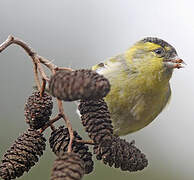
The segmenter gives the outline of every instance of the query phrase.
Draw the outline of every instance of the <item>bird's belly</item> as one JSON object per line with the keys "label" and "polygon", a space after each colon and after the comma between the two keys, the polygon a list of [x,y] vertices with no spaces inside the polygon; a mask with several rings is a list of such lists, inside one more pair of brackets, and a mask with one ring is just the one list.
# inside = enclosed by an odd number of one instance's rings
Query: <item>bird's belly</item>
{"label": "bird's belly", "polygon": [[118,135],[125,135],[141,129],[153,121],[156,117],[162,110],[165,106],[167,101],[166,100],[166,94],[164,91],[163,93],[159,92],[155,94],[151,93],[143,94],[145,93],[137,93],[133,96],[132,94],[128,97],[125,96],[123,97],[118,94],[114,92],[113,94],[111,93],[107,96],[105,100],[106,100],[111,116],[114,128],[114,133]]}

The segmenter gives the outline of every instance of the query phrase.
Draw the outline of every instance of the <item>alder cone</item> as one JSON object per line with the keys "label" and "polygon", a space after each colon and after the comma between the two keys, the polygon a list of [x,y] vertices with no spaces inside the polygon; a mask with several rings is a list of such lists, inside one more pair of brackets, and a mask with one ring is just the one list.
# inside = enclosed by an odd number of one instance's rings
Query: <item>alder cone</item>
{"label": "alder cone", "polygon": [[30,96],[29,97],[25,105],[24,111],[25,110],[24,114],[26,119],[26,123],[29,124],[30,128],[33,129],[38,129],[44,126],[49,120],[52,113],[53,104],[51,96],[45,93],[44,92],[42,97],[40,97],[40,93],[41,92],[37,91]]}
{"label": "alder cone", "polygon": [[114,165],[115,168],[119,168],[123,171],[128,171],[132,172],[134,171],[143,170],[148,164],[148,160],[147,160],[145,155],[135,146],[134,142],[130,143],[125,140],[115,136],[112,136],[112,139],[108,139],[104,140],[100,143],[94,146],[94,154],[96,154],[97,161],[98,160],[102,160],[104,164],[106,164],[112,167]]}
{"label": "alder cone", "polygon": [[66,70],[60,70],[58,71],[52,76],[51,77],[49,85],[49,90],[51,94],[61,100],[68,101],[73,101],[81,99],[97,99],[102,98],[106,96],[110,90],[110,84],[109,82],[104,76],[100,75],[94,71],[90,70],[85,70],[83,69],[81,70],[70,71]]}
{"label": "alder cone", "polygon": [[[60,126],[60,127],[56,129],[51,133],[51,137],[49,139],[50,146],[53,152],[58,156],[59,156],[66,153],[67,151],[70,138],[69,132],[67,128],[64,128],[64,126]],[[74,133],[74,140],[72,144],[72,151],[80,156],[81,160],[83,160],[84,164],[84,173],[87,174],[91,173],[93,170],[93,166],[94,164],[92,160],[92,155],[90,151],[89,153],[89,149],[87,145],[77,142],[75,141],[78,140],[82,140],[82,139],[75,130]]]}
{"label": "alder cone", "polygon": [[51,180],[81,180],[84,174],[84,164],[82,160],[80,158],[78,154],[74,153],[66,153],[61,156],[57,157],[57,158],[54,162],[54,163],[51,175]]}
{"label": "alder cone", "polygon": [[78,108],[80,112],[81,116],[82,123],[85,128],[86,132],[88,132],[88,136],[97,144],[106,139],[111,139],[113,134],[113,129],[112,122],[110,118],[110,114],[106,103],[103,99],[98,99],[100,100],[81,100],[81,101]]}
{"label": "alder cone", "polygon": [[29,129],[21,135],[17,139],[7,152],[4,155],[2,161],[0,165],[0,177],[5,180],[16,179],[14,178],[22,176],[25,171],[28,172],[32,166],[34,166],[37,161],[38,163],[39,158],[37,157],[42,155],[44,150],[45,150],[46,144],[46,140],[43,136],[42,134],[35,130]]}
{"label": "alder cone", "polygon": [[85,128],[86,132],[88,132],[89,137],[95,142],[94,149],[94,154],[96,154],[97,160],[102,160],[104,164],[106,164],[112,167],[114,165],[115,168],[119,168],[124,171],[136,171],[144,169],[148,165],[148,161],[145,155],[133,144],[135,143],[130,143],[118,137],[113,134],[113,127],[111,123],[110,114],[106,102],[102,99],[97,100],[82,100],[79,105],[79,109],[81,116],[82,123]]}

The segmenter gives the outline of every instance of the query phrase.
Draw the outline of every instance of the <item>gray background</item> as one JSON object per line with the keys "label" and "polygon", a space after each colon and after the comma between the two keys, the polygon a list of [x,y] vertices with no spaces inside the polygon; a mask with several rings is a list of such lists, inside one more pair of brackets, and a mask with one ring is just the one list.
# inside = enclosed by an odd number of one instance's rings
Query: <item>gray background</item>
{"label": "gray background", "polygon": [[[194,90],[193,76],[194,28],[194,13],[193,8],[194,4],[192,0],[161,0],[138,0],[56,0],[35,0],[31,1],[21,0],[0,0],[0,42],[4,41],[10,33],[20,38],[29,43],[29,45],[41,55],[53,60],[57,65],[75,68],[86,68],[103,60],[124,51],[135,42],[140,39],[147,36],[156,36],[164,39],[176,47],[180,57],[184,59],[187,64],[186,68],[175,71],[171,80],[172,90],[172,96],[171,101],[167,108],[159,115],[155,121],[139,132],[123,137],[129,141],[135,138],[137,146],[141,148],[146,154],[149,160],[149,167],[142,171],[134,173],[122,172],[120,170],[108,167],[99,162],[96,162],[95,171],[90,175],[84,177],[84,179],[107,179],[107,178],[124,180],[128,179],[149,180],[175,180],[191,180],[194,176],[194,142],[193,144],[194,133],[193,129],[194,123],[193,116],[194,98],[193,94]],[[25,99],[31,94],[33,82],[32,64],[29,58],[22,49],[16,46],[11,46],[7,50],[0,54],[0,152],[1,156],[12,143],[17,136],[28,127],[24,122],[23,110]],[[55,157],[47,145],[47,150],[37,166],[33,167],[31,171],[20,179],[30,180],[35,179],[49,179],[53,160]],[[76,106],[72,103],[65,103],[65,110],[72,121],[75,128],[83,135],[85,135],[79,119],[75,113]],[[50,135],[50,129],[45,132],[47,137]]]}

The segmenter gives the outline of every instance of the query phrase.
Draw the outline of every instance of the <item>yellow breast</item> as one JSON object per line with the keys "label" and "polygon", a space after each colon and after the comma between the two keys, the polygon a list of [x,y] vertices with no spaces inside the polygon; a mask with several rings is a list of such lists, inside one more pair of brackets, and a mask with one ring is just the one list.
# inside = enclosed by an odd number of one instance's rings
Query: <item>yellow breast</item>
{"label": "yellow breast", "polygon": [[129,79],[131,80],[126,80],[126,78],[122,78],[120,77],[110,80],[111,84],[111,91],[105,99],[108,105],[113,123],[115,132],[115,134],[124,135],[138,130],[144,127],[154,120],[156,116],[160,113],[167,103],[170,96],[170,89],[169,84],[155,88],[146,89],[144,82],[136,82],[139,81],[143,81],[135,78]]}

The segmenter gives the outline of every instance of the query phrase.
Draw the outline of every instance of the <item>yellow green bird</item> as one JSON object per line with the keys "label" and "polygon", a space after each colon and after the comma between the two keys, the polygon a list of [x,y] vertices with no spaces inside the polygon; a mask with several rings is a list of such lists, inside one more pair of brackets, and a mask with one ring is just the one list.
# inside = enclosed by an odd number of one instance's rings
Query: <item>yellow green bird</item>
{"label": "yellow green bird", "polygon": [[164,108],[168,102],[171,95],[171,90],[169,81],[175,68],[181,68],[183,61],[178,56],[175,48],[165,41],[161,39],[153,37],[147,37],[137,42],[133,46],[123,53],[111,58],[104,62],[94,66],[91,68],[100,74],[104,75],[110,82],[111,86],[111,90],[105,99],[109,109],[114,128],[114,133],[118,135],[126,135],[141,129],[153,121]]}

